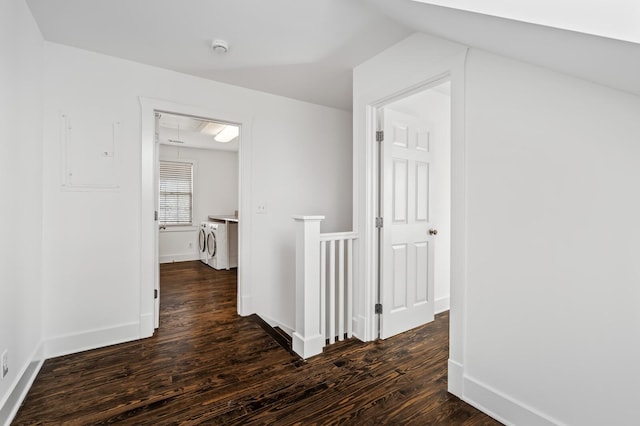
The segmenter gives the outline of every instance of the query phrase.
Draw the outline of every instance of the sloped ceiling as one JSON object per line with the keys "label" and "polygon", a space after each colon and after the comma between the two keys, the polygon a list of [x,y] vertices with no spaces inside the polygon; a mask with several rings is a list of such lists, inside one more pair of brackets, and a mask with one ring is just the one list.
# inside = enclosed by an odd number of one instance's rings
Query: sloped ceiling
{"label": "sloped ceiling", "polygon": [[624,91],[640,94],[640,44],[633,43],[491,16],[406,0],[365,0],[373,7],[411,29],[437,36],[465,45],[482,49],[575,76]]}
{"label": "sloped ceiling", "polygon": [[640,43],[640,3],[636,0],[510,0],[412,0],[414,1],[508,19],[594,35],[636,43]]}
{"label": "sloped ceiling", "polygon": [[[26,0],[46,40],[253,89],[350,111],[352,103],[352,68],[417,31],[426,33],[573,75],[625,91],[640,94],[640,45],[621,41],[406,0],[59,0]],[[229,42],[230,51],[222,56],[211,51],[211,41],[219,38]]]}

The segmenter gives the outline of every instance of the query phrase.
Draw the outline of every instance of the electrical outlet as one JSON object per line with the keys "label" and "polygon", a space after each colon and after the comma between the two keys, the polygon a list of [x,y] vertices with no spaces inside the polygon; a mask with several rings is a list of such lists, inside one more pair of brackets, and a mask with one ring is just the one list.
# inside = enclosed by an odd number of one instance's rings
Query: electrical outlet
{"label": "electrical outlet", "polygon": [[258,204],[256,213],[259,214],[266,214],[267,211],[266,206],[265,204]]}
{"label": "electrical outlet", "polygon": [[4,379],[8,373],[8,351],[9,350],[5,349],[0,357],[0,379]]}

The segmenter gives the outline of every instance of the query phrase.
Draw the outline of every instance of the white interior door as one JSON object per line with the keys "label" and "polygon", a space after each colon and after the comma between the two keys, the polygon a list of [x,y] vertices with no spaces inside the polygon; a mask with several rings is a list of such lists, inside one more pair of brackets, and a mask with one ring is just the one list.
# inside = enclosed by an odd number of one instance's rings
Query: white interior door
{"label": "white interior door", "polygon": [[383,219],[380,244],[380,277],[382,310],[380,335],[383,339],[434,320],[434,238],[432,234],[430,190],[433,186],[432,177],[432,159],[429,143],[429,130],[418,121],[415,117],[385,108],[383,112],[384,137],[381,148],[381,211]]}
{"label": "white interior door", "polygon": [[155,128],[153,150],[154,160],[154,189],[155,221],[156,223],[154,237],[154,295],[154,327],[156,330],[159,326],[160,298],[160,282],[159,259],[159,225],[158,221],[159,203],[159,126],[160,113],[155,113]]}

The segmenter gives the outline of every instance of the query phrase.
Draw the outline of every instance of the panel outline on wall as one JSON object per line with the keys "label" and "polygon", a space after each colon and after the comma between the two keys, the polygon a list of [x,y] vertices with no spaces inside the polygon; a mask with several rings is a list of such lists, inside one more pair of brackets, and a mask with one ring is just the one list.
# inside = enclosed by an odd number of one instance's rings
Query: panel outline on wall
{"label": "panel outline on wall", "polygon": [[[84,117],[78,114],[73,114],[73,122],[71,115],[63,112],[60,116],[62,155],[61,162],[61,189],[69,191],[115,191],[121,189],[117,181],[116,147],[120,145],[121,133],[121,123],[117,120],[114,121],[98,120],[92,117]],[[104,127],[110,127],[111,133],[107,147],[103,147],[95,150],[96,158],[110,159],[111,163],[110,167],[111,171],[107,179],[104,179],[102,183],[98,182],[83,182],[77,183],[73,177],[74,170],[72,168],[71,150],[73,146],[72,139],[72,127],[78,124],[71,124],[81,122],[91,122],[90,127],[100,124]]]}

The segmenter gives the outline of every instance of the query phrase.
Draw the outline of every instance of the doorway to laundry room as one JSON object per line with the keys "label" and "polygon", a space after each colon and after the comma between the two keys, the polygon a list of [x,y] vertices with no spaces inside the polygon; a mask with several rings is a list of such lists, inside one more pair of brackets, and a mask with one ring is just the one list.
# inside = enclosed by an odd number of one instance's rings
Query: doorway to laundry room
{"label": "doorway to laundry room", "polygon": [[199,275],[201,284],[206,286],[225,285],[237,286],[239,227],[239,140],[241,128],[240,124],[173,113],[156,111],[156,169],[155,178],[158,231],[157,247],[158,259],[158,291],[162,289],[163,271],[162,264],[185,262],[185,268],[172,268],[171,271],[190,271]]}

